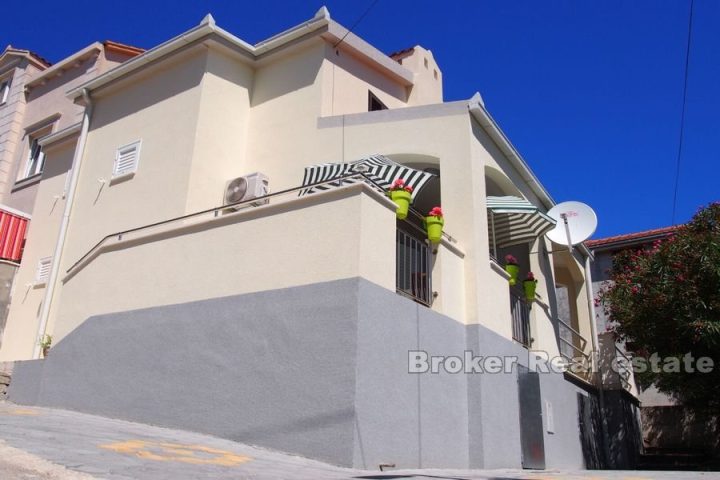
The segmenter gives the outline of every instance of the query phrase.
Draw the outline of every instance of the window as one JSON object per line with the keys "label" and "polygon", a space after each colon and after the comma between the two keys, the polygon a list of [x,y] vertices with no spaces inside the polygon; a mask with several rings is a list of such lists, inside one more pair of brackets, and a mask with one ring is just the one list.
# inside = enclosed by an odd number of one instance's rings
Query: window
{"label": "window", "polygon": [[52,257],[46,257],[39,260],[36,272],[36,276],[35,278],[36,284],[45,284],[48,280],[52,263]]}
{"label": "window", "polygon": [[140,152],[141,141],[138,141],[131,144],[118,148],[117,150],[113,168],[113,177],[118,177],[132,174],[137,171]]}
{"label": "window", "polygon": [[32,135],[29,140],[30,143],[27,163],[23,178],[27,178],[41,173],[44,166],[45,155],[42,151],[42,148],[38,142],[38,138],[42,135]]}
{"label": "window", "polygon": [[0,105],[2,105],[6,103],[8,99],[10,91],[10,80],[7,80],[0,82]]}
{"label": "window", "polygon": [[384,110],[388,107],[376,97],[373,93],[369,91],[368,94],[368,111],[375,111]]}

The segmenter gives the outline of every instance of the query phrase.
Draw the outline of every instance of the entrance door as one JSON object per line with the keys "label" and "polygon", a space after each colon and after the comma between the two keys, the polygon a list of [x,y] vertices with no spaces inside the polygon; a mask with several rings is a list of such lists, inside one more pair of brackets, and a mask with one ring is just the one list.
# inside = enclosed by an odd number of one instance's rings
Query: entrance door
{"label": "entrance door", "polygon": [[518,385],[520,413],[520,423],[522,466],[527,469],[545,469],[545,461],[542,412],[539,377],[538,372],[532,372],[526,367],[518,365]]}

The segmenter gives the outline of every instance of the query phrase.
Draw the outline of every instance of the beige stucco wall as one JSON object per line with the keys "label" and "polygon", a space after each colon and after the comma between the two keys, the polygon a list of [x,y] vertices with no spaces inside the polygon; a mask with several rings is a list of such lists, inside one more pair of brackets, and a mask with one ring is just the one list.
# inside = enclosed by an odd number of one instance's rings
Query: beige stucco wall
{"label": "beige stucco wall", "polygon": [[189,213],[215,207],[222,202],[224,189],[228,180],[246,173],[242,168],[245,163],[245,156],[250,109],[250,94],[253,83],[253,72],[251,68],[232,59],[217,51],[209,50],[206,59],[206,73],[202,80],[197,122],[197,130],[195,135],[185,211]]}
{"label": "beige stucco wall", "polygon": [[368,91],[370,91],[389,108],[398,108],[406,106],[408,98],[408,93],[406,88],[382,74],[345,50],[332,48],[331,44],[325,44],[322,72],[323,82],[322,115],[327,116],[368,112]]}
{"label": "beige stucco wall", "polygon": [[[40,259],[53,256],[59,228],[65,206],[63,194],[65,188],[67,173],[71,166],[76,142],[74,138],[46,151],[48,157],[41,181],[38,185],[37,196],[32,213],[33,215],[28,234],[22,262],[15,279],[11,306],[0,352],[0,361],[31,358],[38,334],[39,315],[46,289],[45,285],[34,285],[37,266]],[[48,329],[48,333],[52,334],[52,324]]]}
{"label": "beige stucco wall", "polygon": [[359,184],[342,189],[283,202],[275,201],[266,206],[241,211],[199,224],[172,229],[156,229],[154,235],[145,236],[141,233],[113,243],[65,280],[62,302],[54,330],[55,338],[59,340],[91,315],[199,300],[360,276],[388,289],[395,289],[395,222],[394,209],[388,200]]}
{"label": "beige stucco wall", "polygon": [[[156,73],[141,84],[137,83],[96,99],[78,182],[62,265],[66,269],[106,235],[186,214],[189,180],[200,108],[201,86],[205,71],[207,52],[199,51],[189,54],[184,63],[175,63]],[[142,142],[137,172],[133,177],[120,182],[112,182],[112,170],[117,148],[138,141]]]}

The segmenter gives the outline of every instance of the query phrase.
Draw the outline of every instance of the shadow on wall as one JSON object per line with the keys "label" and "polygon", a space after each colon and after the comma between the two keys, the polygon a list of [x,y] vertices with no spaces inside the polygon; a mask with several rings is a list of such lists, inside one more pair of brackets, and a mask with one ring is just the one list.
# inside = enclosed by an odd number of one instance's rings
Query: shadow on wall
{"label": "shadow on wall", "polygon": [[646,448],[682,451],[693,451],[706,454],[716,458],[720,457],[720,416],[709,412],[696,412],[684,406],[674,406],[642,407],[641,412],[643,431],[643,443]]}

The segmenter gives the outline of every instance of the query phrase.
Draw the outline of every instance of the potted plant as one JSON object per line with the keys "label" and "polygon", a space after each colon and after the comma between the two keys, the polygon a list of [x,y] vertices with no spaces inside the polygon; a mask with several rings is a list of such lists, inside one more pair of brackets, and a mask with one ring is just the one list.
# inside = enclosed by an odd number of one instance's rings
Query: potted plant
{"label": "potted plant", "polygon": [[43,357],[47,357],[52,343],[52,336],[48,334],[44,334],[39,344],[42,350],[43,356]]}
{"label": "potted plant", "polygon": [[509,254],[505,256],[505,271],[510,275],[509,284],[512,286],[516,285],[519,272],[519,267],[516,259],[513,255]]}
{"label": "potted plant", "polygon": [[431,243],[437,244],[441,241],[444,223],[443,213],[441,207],[435,206],[428,214],[425,218],[425,222],[428,238]]}
{"label": "potted plant", "polygon": [[406,185],[404,179],[396,179],[391,186],[389,190],[390,199],[397,205],[396,212],[397,218],[401,220],[405,219],[407,217],[410,204],[412,200],[412,186]]}
{"label": "potted plant", "polygon": [[537,279],[535,279],[533,272],[529,271],[523,283],[523,288],[527,302],[531,302],[535,299],[535,295],[537,284]]}

